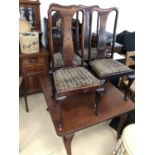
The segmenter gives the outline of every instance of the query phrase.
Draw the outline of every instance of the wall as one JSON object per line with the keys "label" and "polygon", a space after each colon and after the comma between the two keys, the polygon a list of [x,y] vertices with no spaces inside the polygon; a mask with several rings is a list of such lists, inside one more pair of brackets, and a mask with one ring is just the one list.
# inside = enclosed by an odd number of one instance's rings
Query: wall
{"label": "wall", "polygon": [[[89,6],[90,5],[98,5],[102,8],[116,7],[119,9],[119,13],[117,29],[117,33],[119,33],[123,31],[124,30],[135,31],[135,8],[134,1],[132,0],[95,0],[90,0],[86,1],[82,0],[74,0],[76,1],[70,0],[40,0],[41,4],[40,6],[41,20],[41,25],[43,33],[44,31],[43,17],[47,17],[47,12],[49,4],[54,3],[56,3],[64,5],[70,5],[75,4],[79,5],[80,4]],[[112,21],[112,17],[108,22],[109,27],[110,26]],[[111,28],[109,28],[109,31],[111,31]],[[44,40],[43,43],[44,45]],[[44,36],[43,37],[44,39]]]}

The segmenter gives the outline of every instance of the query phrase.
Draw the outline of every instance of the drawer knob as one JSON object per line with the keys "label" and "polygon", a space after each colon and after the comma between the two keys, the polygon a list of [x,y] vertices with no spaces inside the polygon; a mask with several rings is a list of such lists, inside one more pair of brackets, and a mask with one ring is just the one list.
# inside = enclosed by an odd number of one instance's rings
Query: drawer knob
{"label": "drawer knob", "polygon": [[34,58],[32,58],[31,60],[30,58],[30,63],[36,63],[38,61]]}

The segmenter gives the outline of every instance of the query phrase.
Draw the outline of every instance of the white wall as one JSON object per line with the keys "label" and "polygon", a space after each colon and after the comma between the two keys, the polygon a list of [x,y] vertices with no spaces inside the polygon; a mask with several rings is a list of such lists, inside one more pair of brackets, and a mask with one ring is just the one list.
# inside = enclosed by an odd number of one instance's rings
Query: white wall
{"label": "white wall", "polygon": [[[117,33],[119,33],[123,31],[124,30],[135,31],[135,9],[134,0],[95,0],[97,1],[93,0],[74,0],[40,0],[41,4],[40,6],[41,20],[41,25],[43,33],[44,31],[43,17],[47,17],[47,12],[49,4],[54,3],[56,3],[64,5],[70,5],[74,4],[77,5],[81,4],[89,6],[90,5],[98,5],[102,8],[117,7],[119,10],[119,14],[117,28]],[[111,20],[109,20],[108,25],[111,25]]]}

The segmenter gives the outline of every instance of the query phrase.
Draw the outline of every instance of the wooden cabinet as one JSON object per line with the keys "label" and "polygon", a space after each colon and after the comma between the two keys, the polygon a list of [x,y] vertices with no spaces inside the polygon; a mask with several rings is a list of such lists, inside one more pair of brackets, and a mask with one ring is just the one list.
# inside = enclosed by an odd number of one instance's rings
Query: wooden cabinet
{"label": "wooden cabinet", "polygon": [[[19,0],[19,8],[20,18],[22,19],[26,19],[31,25],[31,31],[35,31],[39,32],[40,49],[39,53],[29,54],[21,54],[20,52],[20,61],[19,59],[20,64],[19,69],[20,69],[20,73],[24,78],[24,82],[26,85],[27,93],[32,93],[37,92],[41,90],[40,86],[39,79],[38,80],[39,75],[47,75],[48,73],[48,53],[43,47],[42,49],[41,40],[42,31],[41,33],[40,14],[40,4],[39,0],[32,1],[30,0]],[[22,86],[20,92],[23,92]]]}
{"label": "wooden cabinet", "polygon": [[39,0],[34,1],[26,0],[19,0],[19,9],[20,17],[21,19],[25,19],[31,24],[32,28],[32,30],[37,31],[41,31],[40,20],[40,4]]}
{"label": "wooden cabinet", "polygon": [[29,54],[20,54],[20,71],[23,76],[27,82],[27,93],[32,93],[36,92],[41,91],[41,89],[39,81],[39,75],[43,75],[47,76],[48,74],[48,53],[45,48],[41,48],[39,53]]}

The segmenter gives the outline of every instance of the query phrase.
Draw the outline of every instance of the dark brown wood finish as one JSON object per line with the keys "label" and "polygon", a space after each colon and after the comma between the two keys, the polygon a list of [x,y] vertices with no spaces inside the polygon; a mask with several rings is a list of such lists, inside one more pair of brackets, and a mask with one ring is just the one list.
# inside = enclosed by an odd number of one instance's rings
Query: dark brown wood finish
{"label": "dark brown wood finish", "polygon": [[92,24],[91,26],[92,18],[92,10],[96,8],[100,8],[99,7],[98,5],[89,6],[79,5],[79,7],[83,8],[85,12],[84,17],[85,15],[85,24],[84,39],[84,48],[89,48],[91,43],[90,40],[91,42],[91,28]]}
{"label": "dark brown wood finish", "polygon": [[71,155],[72,154],[71,151],[71,143],[74,136],[74,134],[69,134],[71,135],[67,135],[63,137],[63,140],[67,154],[67,155]]}
{"label": "dark brown wood finish", "polygon": [[97,11],[98,15],[97,24],[97,44],[98,58],[104,58],[105,56],[105,52],[107,47],[106,36],[105,34],[106,30],[106,25],[108,17],[108,16],[111,12],[115,11],[116,14],[115,15],[114,25],[113,32],[112,49],[111,52],[111,58],[113,58],[113,51],[115,44],[115,40],[116,30],[118,15],[118,9],[115,7],[106,9],[99,8],[95,8],[91,11]]}
{"label": "dark brown wood finish", "polygon": [[41,74],[46,75],[47,77],[48,71],[48,67],[49,69],[48,62],[48,53],[46,49],[42,48],[41,48],[39,53],[29,54],[21,54],[19,55],[20,61],[19,59],[20,64],[19,68],[22,75],[27,78],[27,81],[24,77],[24,80],[26,80],[27,90],[27,94],[36,92],[41,91],[40,82],[39,84],[38,75]]}
{"label": "dark brown wood finish", "polygon": [[[72,63],[74,52],[73,40],[72,35],[72,21],[73,15],[77,13],[78,11],[82,11],[83,13],[83,10],[76,6],[75,5],[65,6],[60,5],[56,4],[52,4],[49,6],[48,13],[48,30],[49,30],[48,34],[49,46],[49,50],[51,54],[52,58],[52,64],[53,70],[55,70],[54,57],[54,50],[52,28],[53,27],[52,22],[52,12],[56,11],[60,13],[63,24],[63,44],[62,53],[65,67],[70,67],[74,65]],[[83,38],[82,36],[81,41],[82,49],[81,49],[83,54]],[[84,24],[82,27],[82,32],[84,29]],[[81,19],[84,20],[84,19],[85,18]]]}
{"label": "dark brown wood finish", "polygon": [[[84,45],[84,39],[85,21],[85,11],[80,7],[74,5],[68,6],[63,6],[55,4],[53,4],[49,6],[48,13],[48,30],[49,50],[51,54],[52,58],[52,63],[53,71],[57,71],[55,70],[57,69],[55,66],[55,61],[53,45],[52,26],[53,28],[52,19],[52,14],[54,11],[59,12],[59,13],[61,17],[62,23],[63,39],[62,56],[64,64],[65,65],[61,67],[64,69],[69,68],[69,67],[76,72],[74,69],[75,69],[75,67],[72,62],[73,62],[73,59],[75,50],[73,42],[72,29],[72,20],[73,16],[77,14],[78,12],[82,12],[82,24],[81,43],[81,56],[82,54],[81,61],[81,65],[79,66],[83,66],[84,59],[83,55]],[[62,129],[62,109],[61,111],[62,100],[67,99],[63,96],[67,97],[71,95],[76,95],[82,92],[93,91],[95,92],[97,88],[101,87],[101,83],[99,82],[94,83],[90,84],[86,84],[82,86],[78,86],[78,84],[77,83],[76,87],[70,88],[65,87],[65,89],[57,91],[55,88],[55,84],[57,79],[54,79],[53,74],[55,74],[55,72],[53,72],[52,76],[53,86],[53,94],[55,97],[57,102],[59,117],[58,125],[60,130]],[[78,76],[76,80],[73,76],[69,78],[70,82],[74,80],[78,82]],[[62,79],[64,78],[62,74],[60,73],[62,75]],[[90,73],[86,72],[87,75]],[[83,79],[86,80],[90,80],[88,79]],[[78,70],[81,68],[77,68]],[[84,68],[81,69],[85,70]],[[91,76],[94,78],[96,78],[92,76],[94,75]]]}
{"label": "dark brown wood finish", "polygon": [[[55,4],[51,4],[48,11],[48,27],[49,31],[48,36],[49,44],[49,48],[52,58],[52,63],[53,71],[55,70],[53,46],[53,43],[52,38],[53,40],[52,33],[52,20],[51,15],[53,11],[58,11],[62,17],[63,23],[63,48],[62,52],[64,61],[64,67],[74,67],[72,63],[74,51],[72,36],[71,32],[72,26],[71,28],[72,19],[73,15],[79,11],[81,11],[84,15],[85,11],[82,8],[74,5],[68,6],[63,6]],[[91,90],[95,90],[96,88],[100,87],[100,83],[96,85],[87,86],[84,88],[78,88],[73,90],[62,92],[59,93],[58,96],[75,94],[80,92],[84,90],[87,91]],[[84,28],[85,24],[85,17],[83,14],[82,25],[82,34],[81,41],[82,48],[81,50],[83,54],[84,44],[84,35],[83,35],[85,27]],[[84,61],[82,56],[82,58],[81,62],[82,62]],[[81,63],[82,66],[83,63]]]}
{"label": "dark brown wood finish", "polygon": [[[84,15],[85,17],[85,21],[84,25],[85,23],[84,36],[84,48],[88,49],[88,60],[90,60],[90,56],[91,44],[91,36],[92,22],[92,15],[93,11],[95,8],[99,8],[99,6],[97,5],[89,6],[79,5],[80,8],[84,9],[85,13]],[[77,41],[79,37],[80,38],[78,35],[77,37]]]}
{"label": "dark brown wood finish", "polygon": [[[62,35],[62,31],[64,30],[60,29],[63,27],[63,21],[61,20],[59,28],[56,23],[61,19],[61,16],[59,12],[55,12],[52,16],[52,24],[53,26],[52,30],[53,38],[53,45],[54,53],[56,53],[60,51],[62,51],[62,42],[63,40]],[[79,47],[79,40],[77,43],[77,38],[75,37],[80,35],[79,34],[81,30],[81,25],[79,21],[80,20],[77,20],[73,18],[72,21],[72,31],[74,46]],[[48,44],[48,20],[45,16],[44,18],[44,22],[45,32],[45,36],[46,46],[49,47]],[[78,35],[75,34],[78,32]]]}
{"label": "dark brown wood finish", "polygon": [[57,135],[62,137],[64,141],[65,146],[67,153],[67,155],[71,155],[71,141],[75,132],[77,132],[81,130],[100,123],[118,116],[121,116],[121,121],[119,125],[118,132],[118,136],[120,135],[120,131],[122,131],[122,128],[124,124],[125,115],[134,109],[134,103],[130,100],[124,101],[123,97],[124,97],[122,92],[121,92],[115,87],[111,84],[110,83],[106,83],[104,87],[105,91],[104,96],[101,101],[100,115],[98,116],[94,115],[94,110],[92,107],[93,98],[95,97],[94,93],[87,93],[79,94],[79,96],[72,96],[72,97],[65,100],[64,101],[65,104],[62,104],[63,126],[62,130],[59,130],[57,125],[58,121],[58,115],[56,103],[54,98],[51,98],[51,96],[52,86],[50,81],[47,77],[43,78],[43,76],[40,80],[40,82],[46,102],[54,124]]}
{"label": "dark brown wood finish", "polygon": [[[96,11],[98,13],[97,24],[97,49],[98,55],[96,59],[96,61],[100,61],[101,59],[113,59],[113,56],[115,44],[116,31],[118,16],[118,9],[116,7],[112,7],[112,8],[105,9],[99,8],[95,8],[91,11]],[[107,48],[106,33],[105,34],[107,20],[109,15],[111,12],[115,12],[115,16],[114,20],[113,31],[112,36],[113,36],[111,48],[111,55],[107,58],[106,56]],[[123,71],[115,71],[108,74],[104,74],[101,76],[100,76],[96,73],[99,71],[92,68],[93,72],[100,80],[107,80],[107,81],[114,78],[119,78],[124,76],[133,74],[134,72],[135,71],[131,69],[127,69]],[[125,94],[125,100],[127,97],[125,92]],[[89,58],[89,64],[91,60]],[[123,63],[122,66],[123,68]],[[114,59],[113,61],[115,61]],[[91,53],[91,50],[90,51]]]}
{"label": "dark brown wood finish", "polygon": [[[101,9],[98,5],[90,6],[79,5],[79,7],[83,8],[85,12],[84,17],[85,15],[85,23],[84,40],[84,48],[88,49],[88,61],[92,60],[91,55],[91,47],[96,47],[98,52],[98,55],[99,59],[101,56],[102,58],[105,57],[106,54],[104,53],[111,53],[111,57],[113,56],[113,52],[120,52],[122,47],[120,44],[118,48],[118,45],[115,46],[115,42],[112,44],[107,43],[106,38],[106,33],[105,35],[106,29],[106,24],[108,16],[112,11],[116,11],[116,17],[114,25],[115,25],[114,30],[113,39],[115,38],[114,35],[115,35],[117,20],[118,12],[117,8]],[[92,25],[93,13],[96,11],[98,13],[97,16],[97,34],[94,38],[94,35],[92,33]],[[79,37],[79,33],[77,33],[77,41]],[[98,21],[100,20],[101,22]],[[78,42],[77,43],[78,45]]]}

